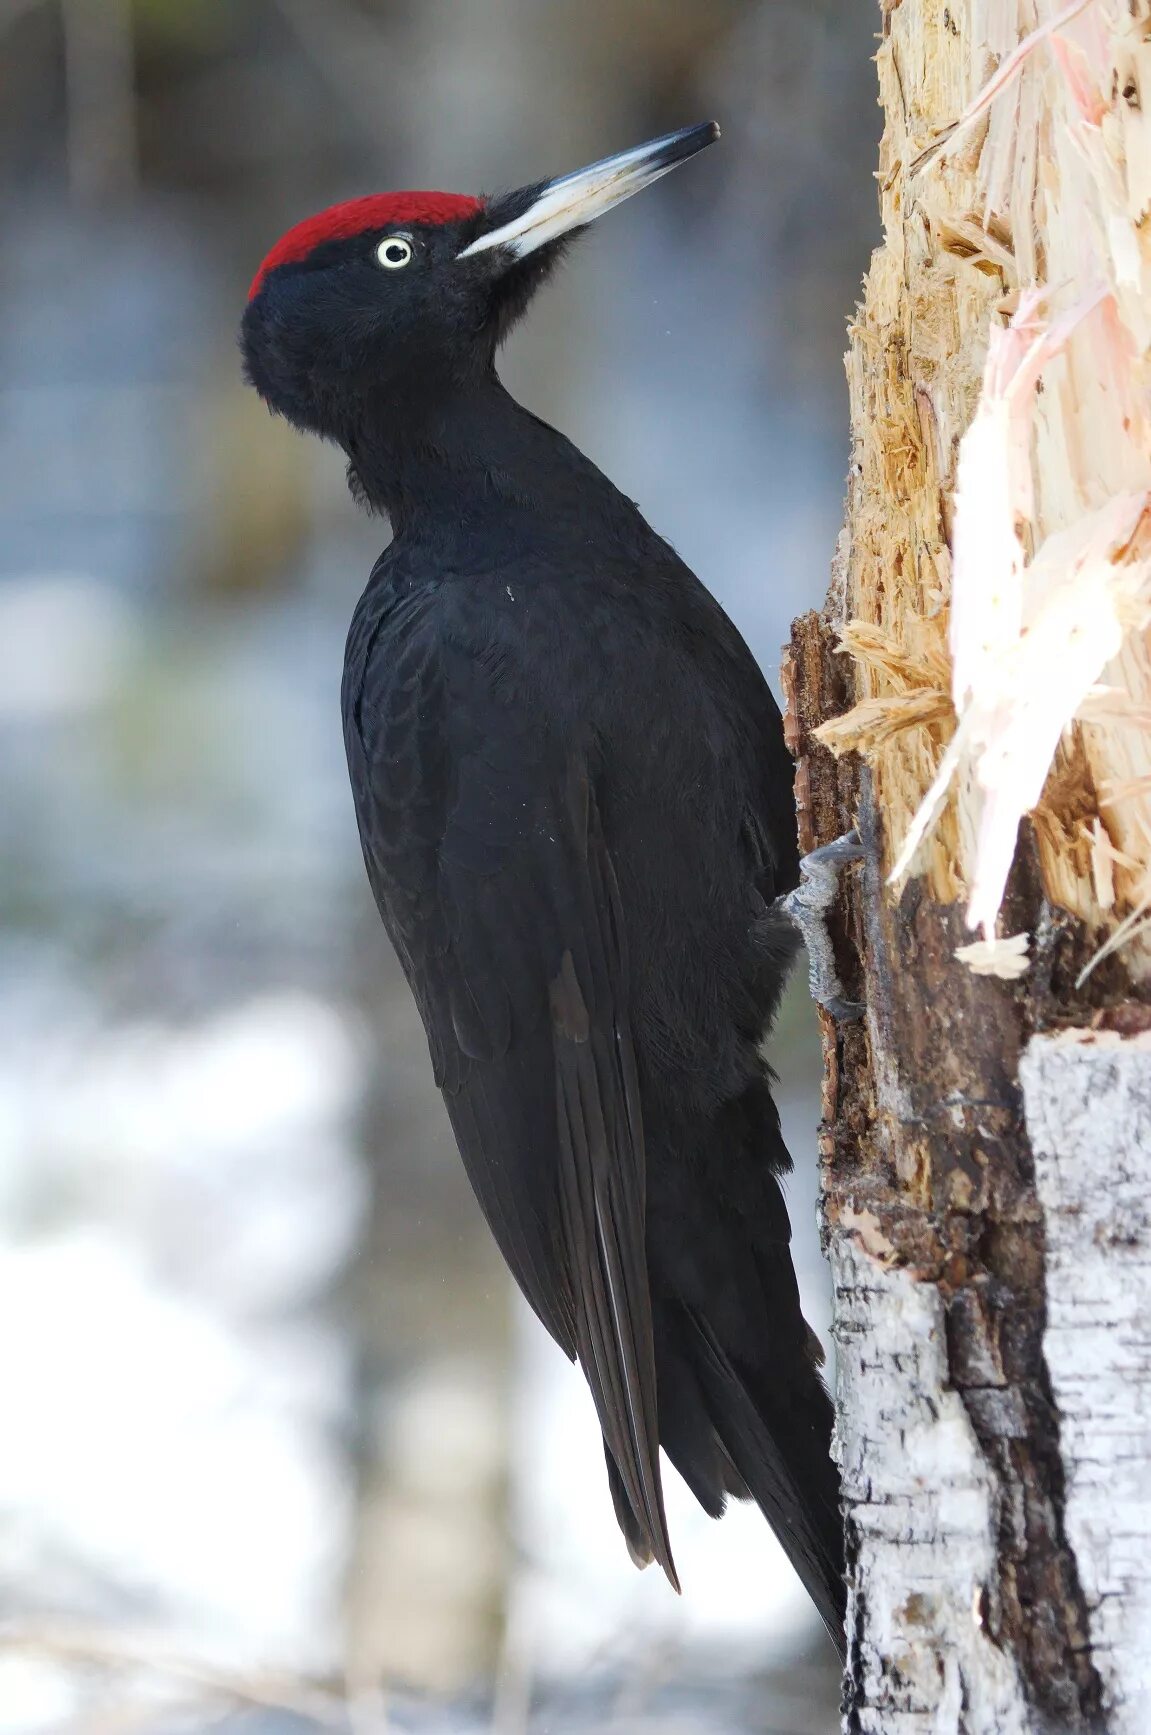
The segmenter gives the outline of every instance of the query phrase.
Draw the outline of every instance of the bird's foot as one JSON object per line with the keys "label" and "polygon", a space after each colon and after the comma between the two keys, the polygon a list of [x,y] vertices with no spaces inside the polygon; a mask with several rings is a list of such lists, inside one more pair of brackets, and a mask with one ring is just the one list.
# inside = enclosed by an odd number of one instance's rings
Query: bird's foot
{"label": "bird's foot", "polygon": [[853,1022],[862,1016],[865,1007],[860,1003],[847,999],[836,969],[834,954],[825,914],[837,895],[840,871],[845,864],[862,858],[865,853],[857,832],[853,830],[800,859],[800,881],[797,887],[779,900],[780,906],[800,930],[808,954],[810,991],[814,1000],[838,1022]]}

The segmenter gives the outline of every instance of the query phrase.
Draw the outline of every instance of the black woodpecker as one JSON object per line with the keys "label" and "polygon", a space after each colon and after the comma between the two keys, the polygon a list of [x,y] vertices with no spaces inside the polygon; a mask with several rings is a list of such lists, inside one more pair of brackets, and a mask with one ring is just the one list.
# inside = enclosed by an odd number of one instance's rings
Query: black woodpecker
{"label": "black woodpecker", "polygon": [[661,1488],[660,1446],[708,1513],[719,1516],[729,1495],[757,1501],[841,1649],[844,1608],[842,1528],[820,1351],[800,1309],[781,1179],[790,1166],[761,1049],[798,944],[778,900],[799,877],[791,768],[774,699],[738,631],[696,577],[587,457],[507,394],[495,369],[496,350],[578,230],[718,137],[710,123],[685,129],[572,174],[487,200],[433,192],[385,194],[344,202],[292,228],[267,255],[252,286],[240,333],[247,378],[274,412],[344,448],[354,495],[389,517],[394,533],[353,613],[341,698],[350,776],[368,879],[425,1024],[432,1064],[475,1195],[519,1287],[559,1346],[582,1365],[602,1427],[611,1497],[633,1560],[656,1561],[678,1589]]}

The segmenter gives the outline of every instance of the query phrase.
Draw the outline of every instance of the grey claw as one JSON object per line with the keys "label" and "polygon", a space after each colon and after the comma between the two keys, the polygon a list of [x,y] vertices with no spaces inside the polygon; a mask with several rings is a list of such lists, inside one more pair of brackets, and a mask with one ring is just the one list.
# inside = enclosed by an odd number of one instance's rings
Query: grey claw
{"label": "grey claw", "polygon": [[853,1022],[862,1017],[864,1005],[846,998],[835,967],[834,955],[826,922],[826,912],[837,895],[840,869],[844,864],[861,858],[865,853],[857,832],[853,831],[811,852],[800,860],[800,883],[794,890],[779,900],[780,906],[801,931],[808,954],[810,990],[813,998],[838,1022]]}
{"label": "grey claw", "polygon": [[857,831],[853,830],[814,850],[800,860],[801,877],[816,877],[825,866],[837,867],[843,863],[863,858],[865,852]]}

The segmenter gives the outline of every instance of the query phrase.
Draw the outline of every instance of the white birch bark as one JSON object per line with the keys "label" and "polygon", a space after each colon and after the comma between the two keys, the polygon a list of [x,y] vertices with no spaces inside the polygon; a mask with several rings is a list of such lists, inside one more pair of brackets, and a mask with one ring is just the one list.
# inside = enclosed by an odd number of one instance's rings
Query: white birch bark
{"label": "white birch bark", "polygon": [[1060,1415],[1060,1447],[1066,1481],[1066,1528],[1086,1598],[1092,1654],[1102,1680],[1108,1729],[1119,1735],[1143,1735],[1151,1721],[1151,1034],[1127,1038],[1111,1032],[1075,1029],[1033,1039],[1021,1061],[1020,1076],[1046,1231],[1047,1321],[1044,1350]]}
{"label": "white birch bark", "polygon": [[841,1462],[845,1498],[857,1536],[853,1617],[866,1599],[866,1619],[860,1619],[851,1729],[861,1735],[957,1735],[960,1730],[1032,1735],[1023,1683],[1011,1657],[988,1639],[981,1613],[994,1577],[996,1488],[959,1395],[949,1388],[940,1297],[936,1288],[866,1250],[865,1237],[842,1235],[833,1243]]}
{"label": "white birch bark", "polygon": [[[1044,1225],[1047,1322],[1043,1348],[1059,1413],[1059,1448],[1065,1482],[1065,1525],[1085,1597],[1093,1662],[1103,1682],[1103,1728],[1117,1735],[1144,1735],[1151,1694],[1151,1036],[1074,1029],[1032,1039],[1019,1067]],[[857,1535],[855,1585],[867,1608],[857,1655],[853,1730],[872,1735],[1042,1734],[1051,1726],[1034,1711],[1014,1658],[988,1635],[986,1616],[995,1581],[996,1513],[1001,1494],[950,1377],[938,1287],[891,1263],[894,1250],[872,1213],[859,1212],[832,1244],[836,1286],[841,1458],[845,1496]]]}

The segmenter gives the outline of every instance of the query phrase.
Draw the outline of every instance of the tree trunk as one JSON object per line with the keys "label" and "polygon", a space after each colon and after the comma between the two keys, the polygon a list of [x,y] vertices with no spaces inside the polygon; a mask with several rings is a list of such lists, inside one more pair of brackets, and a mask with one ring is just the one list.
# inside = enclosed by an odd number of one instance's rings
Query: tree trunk
{"label": "tree trunk", "polygon": [[1151,1020],[1147,915],[1151,902],[1151,253],[1151,0],[883,0],[878,80],[886,120],[879,173],[885,238],[872,263],[847,356],[854,444],[846,522],[824,613],[797,621],[784,672],[805,850],[858,825],[866,857],[846,874],[832,929],[844,990],[866,1007],[858,1023],[823,1022],[826,1074],[822,1146],[824,1226],[835,1278],[839,1422],[851,1579],[845,1730],[883,1732],[1143,1731],[1151,1714],[1151,1293]]}

